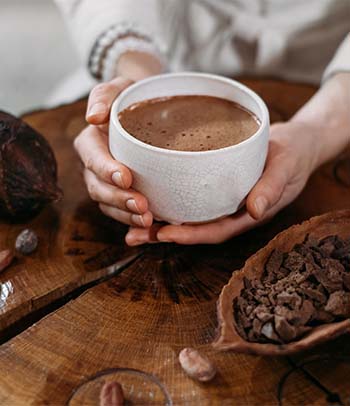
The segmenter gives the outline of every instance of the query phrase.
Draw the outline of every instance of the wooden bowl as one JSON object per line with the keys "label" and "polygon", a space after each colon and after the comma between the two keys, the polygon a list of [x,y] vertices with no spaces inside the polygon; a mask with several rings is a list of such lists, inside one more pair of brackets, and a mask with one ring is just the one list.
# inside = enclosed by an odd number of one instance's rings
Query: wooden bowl
{"label": "wooden bowl", "polygon": [[240,270],[234,272],[228,284],[223,288],[218,301],[218,311],[219,333],[212,346],[219,350],[232,350],[236,352],[263,355],[285,355],[302,351],[346,333],[350,333],[350,319],[321,325],[314,328],[299,340],[286,344],[276,344],[249,342],[242,338],[237,331],[233,313],[233,300],[240,295],[243,285],[243,277],[250,279],[260,278],[264,270],[264,266],[273,250],[277,248],[284,252],[291,251],[295,244],[303,242],[308,233],[319,239],[336,234],[343,238],[350,236],[350,210],[342,210],[315,217],[298,225],[293,226],[279,234],[264,247],[246,261],[245,266]]}

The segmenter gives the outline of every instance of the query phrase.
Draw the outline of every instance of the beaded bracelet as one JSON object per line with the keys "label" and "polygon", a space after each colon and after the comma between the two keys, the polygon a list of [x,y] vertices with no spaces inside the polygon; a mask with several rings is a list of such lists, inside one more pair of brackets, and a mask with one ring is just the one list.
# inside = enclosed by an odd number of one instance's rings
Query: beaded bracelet
{"label": "beaded bracelet", "polygon": [[117,62],[120,56],[127,51],[137,51],[151,54],[158,59],[164,71],[166,65],[164,55],[160,50],[161,47],[156,45],[149,36],[143,34],[132,24],[124,22],[112,26],[100,35],[92,49],[89,60],[88,65],[90,71],[94,77],[100,80],[107,81],[116,76]]}

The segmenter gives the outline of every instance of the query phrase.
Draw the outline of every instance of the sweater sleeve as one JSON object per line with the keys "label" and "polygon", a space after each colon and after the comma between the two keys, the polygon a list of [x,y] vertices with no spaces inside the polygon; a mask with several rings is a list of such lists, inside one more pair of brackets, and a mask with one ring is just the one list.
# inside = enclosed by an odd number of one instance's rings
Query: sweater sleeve
{"label": "sweater sleeve", "polygon": [[151,54],[158,58],[164,69],[165,65],[164,51],[165,47],[162,41],[159,12],[159,0],[139,0],[135,1],[125,0],[55,0],[67,23],[84,63],[88,66],[90,73],[97,79],[109,80],[116,76],[117,62],[122,53],[132,50]]}
{"label": "sweater sleeve", "polygon": [[322,81],[323,83],[328,79],[335,74],[339,72],[350,72],[350,34],[349,32],[338,48],[333,58],[326,68],[326,69],[323,75]]}

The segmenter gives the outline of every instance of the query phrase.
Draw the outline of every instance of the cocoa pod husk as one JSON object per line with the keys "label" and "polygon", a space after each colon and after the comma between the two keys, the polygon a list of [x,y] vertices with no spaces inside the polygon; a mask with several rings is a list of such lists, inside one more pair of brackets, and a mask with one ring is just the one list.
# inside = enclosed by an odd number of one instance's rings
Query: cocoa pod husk
{"label": "cocoa pod husk", "polygon": [[36,214],[47,204],[51,202],[60,200],[62,197],[62,192],[57,185],[57,163],[53,152],[49,144],[45,138],[35,130],[21,120],[7,113],[0,111],[0,217],[18,220],[26,219]]}
{"label": "cocoa pod husk", "polygon": [[[286,253],[292,250],[295,245],[299,245],[306,241],[314,240],[312,246],[319,241],[327,237],[335,235],[343,239],[349,238],[350,232],[350,210],[339,210],[314,217],[298,225],[293,226],[283,231],[276,236],[264,247],[248,259],[242,269],[233,271],[232,277],[222,291],[217,304],[218,324],[218,334],[212,346],[217,350],[226,351],[230,350],[235,352],[268,356],[285,356],[308,350],[317,345],[332,340],[341,335],[350,333],[350,319],[341,320],[327,319],[327,312],[322,316],[324,323],[309,329],[300,337],[291,342],[285,344],[269,342],[265,343],[253,342],[241,334],[241,329],[236,316],[232,311],[233,305],[246,287],[245,280],[254,281],[260,280],[266,270],[265,265],[272,254],[276,250]],[[317,317],[321,319],[319,313]]]}

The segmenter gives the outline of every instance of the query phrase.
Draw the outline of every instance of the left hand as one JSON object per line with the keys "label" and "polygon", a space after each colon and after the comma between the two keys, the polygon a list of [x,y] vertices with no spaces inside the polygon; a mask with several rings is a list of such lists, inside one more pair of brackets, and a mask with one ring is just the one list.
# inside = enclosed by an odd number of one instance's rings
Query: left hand
{"label": "left hand", "polygon": [[271,126],[269,149],[268,155],[263,175],[248,195],[245,208],[235,214],[211,223],[199,225],[166,225],[154,224],[151,228],[145,229],[131,227],[126,237],[127,245],[138,245],[153,242],[174,242],[180,244],[217,244],[225,241],[271,219],[275,214],[294,200],[302,190],[312,172],[317,166],[317,155],[315,151],[315,140],[320,129],[300,122],[289,122],[275,124]]}

